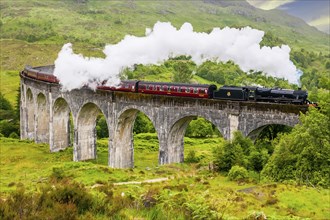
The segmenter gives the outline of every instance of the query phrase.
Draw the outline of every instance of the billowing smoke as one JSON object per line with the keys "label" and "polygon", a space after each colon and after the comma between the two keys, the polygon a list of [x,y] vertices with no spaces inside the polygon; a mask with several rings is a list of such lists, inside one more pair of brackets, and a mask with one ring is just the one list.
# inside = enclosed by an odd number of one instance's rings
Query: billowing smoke
{"label": "billowing smoke", "polygon": [[70,43],[64,45],[55,63],[55,68],[54,75],[58,77],[62,86],[63,90],[70,90],[87,85],[94,89],[100,83],[107,80],[107,85],[112,86],[116,85],[120,82],[119,75],[122,70],[127,67],[131,67],[135,64],[159,64],[171,57],[182,55],[190,55],[193,61],[199,64],[206,60],[213,60],[226,62],[230,60],[239,65],[242,70],[248,72],[249,70],[262,71],[268,75],[280,78],[284,78],[293,83],[297,83],[298,79],[297,70],[293,63],[290,60],[290,49],[286,44],[279,47],[261,47],[260,44],[264,35],[263,31],[258,30],[247,27],[240,29],[226,27],[222,29],[218,28],[214,28],[210,34],[206,33],[194,32],[191,23],[184,23],[180,29],[178,30],[169,23],[157,22],[152,29],[146,29],[146,36],[142,37],[132,36],[128,35],[120,42],[114,45],[107,45],[103,51],[106,56],[105,58],[84,57],[80,54],[74,54]]}

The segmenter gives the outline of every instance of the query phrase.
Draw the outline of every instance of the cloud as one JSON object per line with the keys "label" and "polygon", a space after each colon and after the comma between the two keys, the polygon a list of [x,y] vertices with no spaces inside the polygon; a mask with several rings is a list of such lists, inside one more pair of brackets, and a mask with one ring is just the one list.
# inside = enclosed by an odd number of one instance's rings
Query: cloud
{"label": "cloud", "polygon": [[328,15],[324,16],[323,16],[319,18],[312,20],[308,22],[309,25],[314,26],[320,30],[325,32],[329,34],[330,28],[329,29],[330,23],[330,16]]}
{"label": "cloud", "polygon": [[296,1],[294,0],[247,0],[249,3],[255,7],[265,10],[269,10],[274,9],[286,4],[291,3]]}

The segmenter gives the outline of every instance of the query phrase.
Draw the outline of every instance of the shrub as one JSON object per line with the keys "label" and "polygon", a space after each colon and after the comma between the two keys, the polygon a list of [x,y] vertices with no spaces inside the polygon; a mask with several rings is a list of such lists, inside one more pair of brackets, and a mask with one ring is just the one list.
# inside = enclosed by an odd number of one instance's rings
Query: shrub
{"label": "shrub", "polygon": [[249,220],[266,220],[267,218],[267,217],[262,211],[260,212],[253,211],[246,219]]}
{"label": "shrub", "polygon": [[198,118],[195,120],[191,121],[186,131],[185,136],[190,137],[200,137],[198,138],[210,136],[213,134],[212,124],[208,121],[203,118]]}
{"label": "shrub", "polygon": [[194,150],[190,150],[188,154],[186,159],[184,160],[188,163],[196,163],[200,161],[200,158],[196,156],[196,151]]}
{"label": "shrub", "polygon": [[[58,188],[57,189],[52,191],[50,195],[51,195],[52,200],[57,202],[57,203],[69,205],[70,204],[74,204],[76,207],[79,214],[81,214],[93,208],[94,206],[93,202],[93,198],[86,190],[84,186],[77,183],[71,183],[69,184],[64,184],[64,186],[58,186]],[[70,205],[66,208],[71,209]]]}
{"label": "shrub", "polygon": [[244,180],[248,178],[248,171],[243,167],[237,166],[233,166],[230,170],[228,174],[228,179],[231,180]]}
{"label": "shrub", "polygon": [[110,135],[109,134],[107,123],[105,118],[102,114],[102,116],[99,116],[99,118],[97,122],[96,130],[97,134],[97,138],[106,138]]}
{"label": "shrub", "polygon": [[51,177],[58,181],[58,180],[62,180],[65,176],[64,171],[62,168],[55,167],[54,166],[53,171],[51,175]]}
{"label": "shrub", "polygon": [[19,123],[16,123],[12,121],[7,120],[4,120],[0,121],[0,133],[2,133],[5,137],[9,137],[10,134],[14,132],[17,133],[19,133]]}
{"label": "shrub", "polygon": [[19,137],[16,132],[12,132],[11,134],[10,132],[9,138],[18,139],[19,139]]}
{"label": "shrub", "polygon": [[157,202],[157,200],[159,193],[159,188],[150,188],[142,197],[142,202],[144,207],[146,208],[150,208],[155,206]]}

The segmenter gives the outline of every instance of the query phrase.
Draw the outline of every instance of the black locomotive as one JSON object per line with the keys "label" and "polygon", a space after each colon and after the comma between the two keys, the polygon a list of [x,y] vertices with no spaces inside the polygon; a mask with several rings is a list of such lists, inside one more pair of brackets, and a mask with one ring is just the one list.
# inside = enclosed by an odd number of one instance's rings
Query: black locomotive
{"label": "black locomotive", "polygon": [[269,102],[281,103],[298,104],[309,104],[311,103],[307,100],[308,92],[300,89],[296,90],[292,90],[277,88],[248,87],[224,86],[213,92],[213,99],[222,99],[242,101],[246,101]]}

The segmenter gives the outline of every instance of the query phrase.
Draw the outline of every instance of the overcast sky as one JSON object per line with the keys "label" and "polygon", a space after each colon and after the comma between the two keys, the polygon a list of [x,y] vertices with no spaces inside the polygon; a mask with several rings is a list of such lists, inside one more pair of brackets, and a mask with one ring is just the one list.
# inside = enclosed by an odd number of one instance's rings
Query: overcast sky
{"label": "overcast sky", "polygon": [[283,10],[292,15],[303,19],[310,25],[314,26],[320,30],[324,32],[329,33],[330,19],[329,12],[330,14],[330,0],[247,0],[248,2],[256,7],[266,10],[277,9]]}

